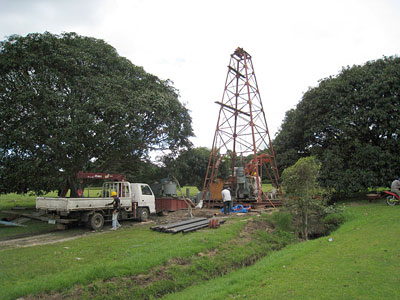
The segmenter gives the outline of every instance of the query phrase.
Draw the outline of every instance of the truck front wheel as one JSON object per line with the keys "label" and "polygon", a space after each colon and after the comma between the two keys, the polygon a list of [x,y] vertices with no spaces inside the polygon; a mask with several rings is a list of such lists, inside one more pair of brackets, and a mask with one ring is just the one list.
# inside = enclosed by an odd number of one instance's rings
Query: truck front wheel
{"label": "truck front wheel", "polygon": [[149,216],[149,210],[146,208],[141,207],[139,208],[138,209],[138,218],[140,222],[143,222],[148,220]]}
{"label": "truck front wheel", "polygon": [[90,218],[89,223],[90,227],[94,230],[98,230],[102,228],[104,224],[104,218],[102,214],[100,213],[94,213]]}

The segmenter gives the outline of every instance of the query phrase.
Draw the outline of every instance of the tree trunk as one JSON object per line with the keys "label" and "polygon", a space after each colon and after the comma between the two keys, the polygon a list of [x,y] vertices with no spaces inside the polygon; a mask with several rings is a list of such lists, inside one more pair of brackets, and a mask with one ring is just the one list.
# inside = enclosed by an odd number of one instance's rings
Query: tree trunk
{"label": "tree trunk", "polygon": [[305,240],[308,240],[308,212],[306,209],[304,216],[304,234]]}
{"label": "tree trunk", "polygon": [[79,197],[78,192],[78,187],[77,172],[75,171],[73,171],[71,176],[68,176],[67,183],[68,186],[70,190],[70,197],[73,198],[77,198]]}

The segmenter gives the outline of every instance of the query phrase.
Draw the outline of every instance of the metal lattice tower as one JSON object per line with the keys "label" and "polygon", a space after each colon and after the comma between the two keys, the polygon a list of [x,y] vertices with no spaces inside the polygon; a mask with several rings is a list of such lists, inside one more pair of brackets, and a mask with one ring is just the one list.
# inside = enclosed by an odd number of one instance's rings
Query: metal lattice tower
{"label": "metal lattice tower", "polygon": [[[255,75],[251,57],[248,53],[241,48],[237,48],[231,56],[227,74],[223,96],[221,102],[216,102],[220,107],[218,119],[205,179],[203,189],[203,200],[210,187],[210,183],[217,177],[218,169],[222,158],[227,155],[231,156],[232,164],[232,177],[235,164],[237,159],[253,155],[253,160],[254,164],[252,171],[256,179],[258,191],[261,191],[261,178],[263,165],[267,171],[272,184],[280,191],[278,182],[279,176],[274,153],[268,129],[264,111]],[[258,193],[257,202],[263,202],[262,193]]]}

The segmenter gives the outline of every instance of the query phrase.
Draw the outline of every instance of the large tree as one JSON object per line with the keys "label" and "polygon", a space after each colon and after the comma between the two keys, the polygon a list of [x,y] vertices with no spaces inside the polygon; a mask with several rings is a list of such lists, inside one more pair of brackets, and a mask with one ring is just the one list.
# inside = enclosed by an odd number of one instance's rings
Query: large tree
{"label": "large tree", "polygon": [[102,40],[80,36],[75,33],[65,33],[57,35],[46,32],[42,34],[30,34],[25,37],[15,35],[0,43],[0,186],[1,192],[47,191],[59,188],[68,180],[73,187],[77,171],[90,168],[95,161],[100,172],[126,164],[134,164],[147,156],[151,150],[162,149],[177,151],[190,145],[188,138],[193,135],[190,116],[187,109],[178,101],[178,92],[169,81],[163,81],[145,71],[117,53],[115,49]]}
{"label": "large tree", "polygon": [[385,57],[378,60],[368,62],[364,65],[344,68],[337,76],[321,80],[318,86],[307,91],[295,109],[288,112],[274,143],[280,166],[289,166],[295,163],[298,158],[311,155],[315,155],[322,163],[320,178],[324,185],[333,188],[338,192],[351,192],[363,190],[369,187],[388,186],[392,179],[400,175],[400,57]]}

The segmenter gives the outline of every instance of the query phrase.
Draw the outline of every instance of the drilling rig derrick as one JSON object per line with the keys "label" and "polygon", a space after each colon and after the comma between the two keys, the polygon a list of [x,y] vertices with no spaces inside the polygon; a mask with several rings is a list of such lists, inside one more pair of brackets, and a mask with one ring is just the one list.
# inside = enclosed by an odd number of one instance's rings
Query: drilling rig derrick
{"label": "drilling rig derrick", "polygon": [[[274,152],[269,133],[251,57],[243,48],[237,48],[230,58],[222,101],[214,102],[220,106],[218,118],[202,192],[202,199],[205,206],[219,206],[221,198],[220,191],[225,183],[230,186],[235,203],[243,203],[270,206],[280,205],[283,196],[279,184],[279,175]],[[230,174],[224,178],[218,178],[218,170],[222,161],[230,161]],[[268,193],[262,192],[262,180],[269,180],[273,187],[272,192]]]}

